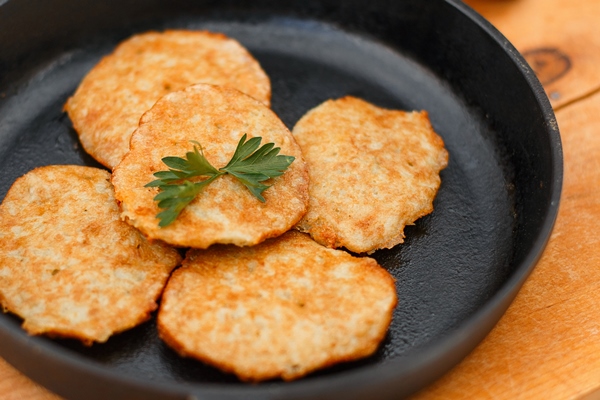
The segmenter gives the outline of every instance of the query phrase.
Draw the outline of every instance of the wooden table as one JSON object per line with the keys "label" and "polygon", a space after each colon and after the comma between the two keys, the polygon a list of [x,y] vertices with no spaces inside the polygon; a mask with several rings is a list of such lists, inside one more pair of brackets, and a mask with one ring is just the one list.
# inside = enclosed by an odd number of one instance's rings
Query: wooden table
{"label": "wooden table", "polygon": [[[563,195],[557,222],[548,246],[540,262],[505,315],[484,341],[461,363],[432,385],[413,396],[413,400],[450,399],[600,399],[600,232],[600,133],[600,22],[600,0],[468,0],[469,4],[495,25],[523,54],[538,74],[555,109],[563,142],[565,165]],[[58,398],[19,373],[0,358],[0,400],[54,400]]]}

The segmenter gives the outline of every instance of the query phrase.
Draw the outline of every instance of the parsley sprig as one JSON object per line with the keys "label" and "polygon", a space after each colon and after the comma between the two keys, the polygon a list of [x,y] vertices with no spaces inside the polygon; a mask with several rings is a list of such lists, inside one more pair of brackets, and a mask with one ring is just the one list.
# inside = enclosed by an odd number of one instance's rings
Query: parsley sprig
{"label": "parsley sprig", "polygon": [[[247,187],[258,200],[265,202],[262,193],[271,186],[261,183],[273,177],[281,176],[294,160],[294,156],[279,155],[280,147],[275,147],[274,143],[268,143],[259,148],[262,138],[257,136],[246,141],[247,136],[245,133],[238,143],[237,147],[231,159],[226,166],[218,169],[211,165],[205,157],[200,143],[193,141],[194,146],[193,151],[187,152],[185,158],[177,157],[166,157],[161,160],[168,166],[170,170],[153,173],[157,179],[145,185],[145,187],[157,187],[160,191],[153,199],[158,202],[158,207],[164,210],[157,214],[160,227],[164,227],[172,223],[186,206],[207,186],[221,175],[230,174]],[[207,178],[200,181],[193,181],[189,179],[202,176]]]}

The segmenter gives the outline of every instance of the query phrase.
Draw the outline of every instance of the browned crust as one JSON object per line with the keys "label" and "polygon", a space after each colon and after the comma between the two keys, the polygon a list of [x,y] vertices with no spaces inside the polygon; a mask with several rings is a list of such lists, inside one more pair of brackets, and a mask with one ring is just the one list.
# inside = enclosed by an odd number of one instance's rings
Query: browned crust
{"label": "browned crust", "polygon": [[318,369],[342,362],[355,360],[372,354],[384,338],[397,302],[394,279],[371,258],[354,258],[343,251],[327,249],[315,243],[305,234],[291,231],[279,237],[250,248],[218,246],[203,251],[194,249],[188,253],[182,267],[173,274],[165,290],[158,315],[158,330],[161,338],[182,356],[194,358],[236,375],[244,381],[262,381],[279,377],[285,380],[296,379]]}
{"label": "browned crust", "polygon": [[[305,213],[308,201],[308,175],[301,151],[290,132],[272,111],[254,99],[234,89],[224,87],[200,84],[169,94],[158,101],[143,117],[139,127],[132,136],[131,150],[112,173],[117,197],[122,209],[122,217],[152,239],[159,239],[171,244],[184,247],[205,248],[215,243],[229,243],[242,246],[253,245],[279,235],[293,227]],[[260,202],[239,182],[229,175],[221,176],[206,187],[183,211],[171,225],[160,228],[156,215],[161,211],[153,199],[159,189],[143,187],[155,178],[153,172],[167,169],[161,158],[168,156],[183,156],[193,148],[192,140],[200,143],[209,162],[217,168],[223,167],[231,158],[238,142],[244,133],[249,137],[261,136],[263,145],[271,141],[281,148],[280,154],[294,156],[295,160],[283,175],[266,182],[273,185],[263,193],[266,202]]]}
{"label": "browned crust", "polygon": [[410,112],[383,109],[355,97],[347,96],[337,100],[329,100],[311,110],[300,119],[292,131],[303,152],[309,171],[309,207],[307,213],[297,226],[299,230],[310,233],[314,240],[328,247],[344,247],[356,253],[371,253],[378,249],[389,248],[403,242],[405,226],[412,224],[419,218],[433,211],[433,201],[441,182],[439,172],[448,164],[448,155],[441,138],[434,132],[426,111]]}
{"label": "browned crust", "polygon": [[47,166],[34,169],[14,182],[0,207],[0,302],[4,310],[12,312],[24,318],[23,328],[32,335],[75,338],[86,344],[106,341],[110,335],[130,328],[148,319],[157,306],[156,301],[160,295],[171,271],[181,260],[178,252],[161,242],[149,243],[140,233],[119,219],[119,214],[108,172],[95,168],[76,166]]}
{"label": "browned crust", "polygon": [[249,52],[236,41],[222,34],[205,31],[168,30],[163,32],[148,32],[135,35],[120,43],[111,54],[104,57],[84,78],[73,96],[69,98],[64,107],[71,119],[85,150],[101,163],[110,168],[114,168],[128,150],[129,140],[142,114],[152,106],[154,102],[165,94],[198,83],[206,83],[231,86],[254,97],[266,105],[270,104],[271,89],[269,78]]}

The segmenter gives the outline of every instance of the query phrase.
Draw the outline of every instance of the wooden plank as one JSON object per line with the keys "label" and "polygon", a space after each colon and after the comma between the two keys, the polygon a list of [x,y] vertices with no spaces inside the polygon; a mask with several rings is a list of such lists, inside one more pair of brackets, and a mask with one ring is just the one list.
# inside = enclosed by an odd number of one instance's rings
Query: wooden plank
{"label": "wooden plank", "polygon": [[600,0],[466,0],[465,2],[487,19],[507,37],[524,56],[537,74],[544,86],[554,108],[557,109],[600,89],[600,75],[598,65],[600,61],[600,25],[598,21],[600,14]]}
{"label": "wooden plank", "polygon": [[481,345],[449,373],[434,384],[417,395],[412,399],[570,399],[593,393],[600,385],[600,273],[600,236],[598,232],[600,217],[600,139],[600,119],[597,114],[600,109],[600,93],[556,112],[563,139],[565,166],[563,194],[557,222],[548,246],[540,262],[503,318]]}

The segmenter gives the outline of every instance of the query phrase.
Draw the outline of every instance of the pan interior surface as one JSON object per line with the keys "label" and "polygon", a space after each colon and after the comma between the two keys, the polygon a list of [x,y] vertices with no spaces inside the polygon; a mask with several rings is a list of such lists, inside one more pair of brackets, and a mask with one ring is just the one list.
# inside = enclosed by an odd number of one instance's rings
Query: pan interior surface
{"label": "pan interior surface", "polygon": [[[135,18],[130,0],[118,21],[107,22],[111,11],[97,5],[87,12],[68,2],[57,2],[62,8],[70,7],[94,20],[89,29],[73,21],[70,33],[79,32],[83,36],[77,40],[58,33],[50,49],[40,50],[38,58],[21,55],[11,47],[9,60],[0,65],[12,79],[0,78],[0,200],[15,179],[37,166],[53,164],[77,164],[101,167],[82,150],[77,137],[62,107],[87,71],[121,40],[136,32],[171,28],[204,29],[224,33],[239,40],[258,59],[272,82],[272,108],[290,129],[306,111],[328,99],[349,95],[360,97],[382,107],[410,110],[427,110],[435,130],[443,137],[450,156],[448,167],[441,172],[442,184],[434,204],[435,211],[406,229],[406,243],[373,255],[396,279],[399,302],[388,335],[377,352],[369,358],[322,370],[291,384],[275,381],[251,386],[200,362],[181,358],[158,339],[154,318],[145,324],[111,338],[107,343],[85,347],[74,341],[27,337],[18,327],[21,320],[8,314],[0,316],[0,333],[3,339],[18,336],[32,346],[48,350],[62,361],[71,358],[104,372],[101,381],[115,377],[115,387],[102,389],[98,394],[126,398],[142,381],[161,386],[174,393],[209,387],[216,390],[246,390],[249,397],[254,393],[284,395],[287,386],[294,388],[307,382],[322,382],[357,371],[401,363],[456,332],[506,285],[540,233],[534,229],[544,219],[549,199],[552,189],[551,159],[542,155],[550,148],[535,149],[538,159],[524,155],[543,141],[542,117],[512,115],[509,109],[536,105],[533,93],[520,96],[520,104],[505,105],[506,99],[482,100],[479,96],[498,97],[498,93],[472,94],[476,82],[493,85],[492,71],[482,71],[470,81],[446,67],[456,61],[462,46],[471,46],[465,40],[449,48],[440,48],[444,40],[431,22],[419,25],[420,13],[430,12],[431,6],[412,1],[399,2],[396,19],[414,29],[420,39],[395,36],[384,20],[382,28],[362,30],[357,18],[347,24],[327,7],[335,2],[309,2],[295,13],[274,2],[259,2],[244,14],[230,2],[180,13],[162,11],[158,3],[149,2],[148,11]],[[530,88],[502,49],[480,32],[480,42],[489,44],[489,59],[498,58],[497,67],[521,92]],[[57,392],[74,398],[89,393],[89,388],[54,386],[37,375],[29,355],[0,354]],[[394,393],[401,396],[419,388],[408,384]],[[435,37],[429,50],[419,44],[428,35]],[[542,193],[534,192],[540,181],[547,183]],[[43,367],[52,376],[52,358]],[[448,34],[459,37],[463,28],[455,28]],[[343,9],[366,3],[353,1]],[[6,39],[0,35],[0,48],[5,45]],[[82,369],[81,375],[95,373]],[[527,113],[542,112],[530,108]]]}

